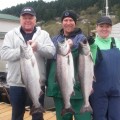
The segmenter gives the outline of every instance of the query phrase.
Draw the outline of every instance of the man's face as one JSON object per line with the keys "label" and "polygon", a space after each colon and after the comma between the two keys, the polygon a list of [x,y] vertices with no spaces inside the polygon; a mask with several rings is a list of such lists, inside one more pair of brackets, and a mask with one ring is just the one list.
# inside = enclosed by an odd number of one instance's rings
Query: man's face
{"label": "man's face", "polygon": [[29,14],[25,14],[21,16],[20,17],[20,23],[22,27],[25,32],[28,32],[33,30],[36,24],[36,17]]}
{"label": "man's face", "polygon": [[73,30],[74,32],[75,26],[76,28],[76,25],[73,19],[69,17],[67,17],[63,19],[62,23],[62,27],[64,31],[65,36],[66,35],[70,35],[68,34],[72,32]]}
{"label": "man's face", "polygon": [[96,30],[98,34],[101,38],[107,38],[111,32],[112,28],[112,26],[108,24],[101,24],[96,26]]}

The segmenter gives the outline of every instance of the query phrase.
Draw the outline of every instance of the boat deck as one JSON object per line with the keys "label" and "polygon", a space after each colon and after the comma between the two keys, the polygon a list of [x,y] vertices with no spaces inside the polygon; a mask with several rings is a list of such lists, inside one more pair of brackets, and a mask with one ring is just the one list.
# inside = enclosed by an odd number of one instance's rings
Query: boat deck
{"label": "boat deck", "polygon": [[[11,120],[11,114],[12,110],[10,109],[12,109],[10,104],[7,104],[3,102],[0,102],[0,120]],[[46,111],[44,114],[44,120],[56,120],[56,118],[55,111]],[[24,116],[24,120],[31,120],[31,115],[29,115],[29,111],[26,111]]]}

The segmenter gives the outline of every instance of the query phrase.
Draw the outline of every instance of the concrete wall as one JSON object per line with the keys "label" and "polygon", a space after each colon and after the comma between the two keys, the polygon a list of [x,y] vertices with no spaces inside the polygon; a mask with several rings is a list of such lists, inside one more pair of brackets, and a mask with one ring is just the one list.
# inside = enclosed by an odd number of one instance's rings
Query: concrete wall
{"label": "concrete wall", "polygon": [[19,26],[19,24],[20,26],[19,21],[15,21],[1,20],[0,18],[0,32],[7,32],[14,28],[15,27]]}
{"label": "concrete wall", "polygon": [[[7,67],[6,64],[8,62],[4,61],[3,62],[0,58],[0,72],[6,72],[7,69],[5,68]],[[0,39],[0,49],[1,47],[3,42],[4,41]]]}
{"label": "concrete wall", "polygon": [[113,25],[112,28],[111,37],[119,38],[120,40],[120,23]]}
{"label": "concrete wall", "polygon": [[[9,20],[4,20],[0,19],[0,33],[6,33],[12,29],[19,26],[19,24],[20,26],[19,21],[9,21],[11,20],[7,21]],[[4,61],[3,62],[0,58],[0,72],[6,72],[7,68],[6,70],[6,63],[8,62]],[[2,37],[0,39],[0,49],[1,47],[3,42],[4,36],[3,34]]]}

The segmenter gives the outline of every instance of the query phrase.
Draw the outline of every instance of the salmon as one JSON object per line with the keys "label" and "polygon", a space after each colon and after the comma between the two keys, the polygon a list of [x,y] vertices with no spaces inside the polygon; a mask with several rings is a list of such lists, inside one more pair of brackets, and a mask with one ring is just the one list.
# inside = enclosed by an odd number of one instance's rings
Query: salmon
{"label": "salmon", "polygon": [[64,105],[64,107],[61,112],[62,117],[65,114],[71,112],[69,113],[75,114],[74,110],[72,109],[70,101],[71,95],[75,94],[74,93],[74,81],[75,83],[74,74],[73,58],[71,51],[70,53],[69,50],[70,52],[70,48],[66,40],[62,42],[63,43],[58,42],[57,51],[57,82],[58,82],[61,93],[63,99]]}
{"label": "salmon", "polygon": [[84,100],[84,103],[80,110],[80,113],[89,112],[93,112],[93,111],[90,105],[89,101],[89,97],[90,95],[93,91],[92,85],[95,77],[94,76],[94,65],[91,52],[90,51],[90,47],[87,41],[87,40],[82,41],[84,42],[80,42],[79,55],[79,62],[78,69],[79,79],[81,86],[83,96]]}
{"label": "salmon", "polygon": [[23,45],[25,46],[20,46],[20,61],[21,73],[21,77],[23,78],[21,78],[23,82],[30,97],[33,103],[32,109],[31,109],[30,113],[31,115],[38,112],[44,112],[44,108],[42,106],[39,102],[39,99],[42,93],[40,82],[40,76],[38,67],[36,59],[32,49],[30,45]]}

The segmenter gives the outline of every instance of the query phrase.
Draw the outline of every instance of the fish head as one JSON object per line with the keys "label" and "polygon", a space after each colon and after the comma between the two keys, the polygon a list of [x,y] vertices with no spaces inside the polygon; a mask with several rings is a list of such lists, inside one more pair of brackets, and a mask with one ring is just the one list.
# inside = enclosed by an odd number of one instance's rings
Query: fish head
{"label": "fish head", "polygon": [[66,40],[66,39],[62,41],[60,42],[61,41],[56,41],[58,42],[57,47],[57,53],[61,55],[66,55],[70,49],[70,47],[67,41]]}
{"label": "fish head", "polygon": [[20,45],[20,56],[23,58],[30,59],[32,57],[33,53],[33,51],[30,45],[28,44],[24,45]]}
{"label": "fish head", "polygon": [[79,43],[79,51],[81,54],[88,55],[90,54],[90,47],[87,40],[85,38],[85,40]]}

